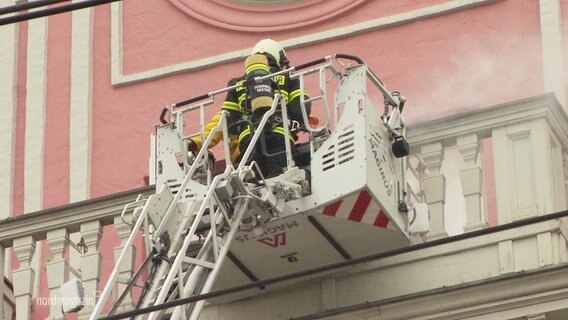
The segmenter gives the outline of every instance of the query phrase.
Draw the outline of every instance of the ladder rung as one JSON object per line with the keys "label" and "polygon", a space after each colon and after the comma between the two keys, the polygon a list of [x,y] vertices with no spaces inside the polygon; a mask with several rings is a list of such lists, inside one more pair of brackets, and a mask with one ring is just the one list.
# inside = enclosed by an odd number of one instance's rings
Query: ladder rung
{"label": "ladder rung", "polygon": [[215,263],[210,262],[197,259],[190,257],[184,257],[183,260],[184,263],[197,265],[211,269],[212,269],[215,267]]}
{"label": "ladder rung", "polygon": [[[121,277],[119,276],[116,281],[117,283],[126,284],[130,283],[131,279],[130,279],[126,277]],[[134,286],[142,287],[144,286],[144,282],[139,280],[138,280],[134,282]]]}
{"label": "ladder rung", "polygon": [[317,95],[319,96],[314,96],[304,100],[304,102],[310,102],[320,100],[322,99],[322,95]]}

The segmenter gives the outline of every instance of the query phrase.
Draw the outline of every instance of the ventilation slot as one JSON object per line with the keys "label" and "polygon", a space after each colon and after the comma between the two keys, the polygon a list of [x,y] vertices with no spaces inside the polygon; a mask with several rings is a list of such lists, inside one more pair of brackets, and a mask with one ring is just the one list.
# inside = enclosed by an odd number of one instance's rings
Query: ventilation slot
{"label": "ventilation slot", "polygon": [[177,182],[177,180],[176,180],[171,179],[167,181],[167,183],[171,191],[174,195],[178,193],[180,186],[181,188],[181,183]]}
{"label": "ventilation slot", "polygon": [[322,164],[323,172],[354,159],[355,153],[354,134],[353,125],[344,128],[344,133],[338,136],[336,146],[334,145],[330,146],[327,153],[322,156]]}
{"label": "ventilation slot", "polygon": [[331,145],[327,150],[330,151],[323,155],[322,160],[323,171],[326,171],[334,167],[335,167],[334,158],[335,160],[335,149],[334,151],[335,146]]}
{"label": "ventilation slot", "polygon": [[338,164],[342,164],[354,159],[355,150],[354,149],[354,130],[351,130],[339,136],[338,143],[338,154],[337,158],[338,160]]}

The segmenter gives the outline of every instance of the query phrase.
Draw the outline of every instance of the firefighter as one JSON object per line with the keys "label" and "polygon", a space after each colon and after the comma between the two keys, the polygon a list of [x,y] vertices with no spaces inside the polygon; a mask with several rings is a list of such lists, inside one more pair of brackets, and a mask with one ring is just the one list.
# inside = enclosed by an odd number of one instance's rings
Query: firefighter
{"label": "firefighter", "polygon": [[[290,79],[288,74],[278,75],[274,77],[260,81],[252,81],[257,77],[261,77],[287,68],[289,64],[283,48],[279,43],[271,39],[264,39],[257,43],[245,61],[245,74],[229,81],[228,86],[237,85],[235,89],[229,90],[221,109],[229,112],[228,120],[230,141],[231,159],[233,163],[237,163],[248,146],[252,137],[250,123],[252,123],[255,130],[263,115],[271,108],[275,93],[279,93],[286,102],[288,119],[302,126],[303,120],[300,104],[301,95],[308,99],[306,92],[301,92],[299,79]],[[267,177],[278,175],[286,165],[284,124],[282,118],[281,110],[277,109],[276,113],[270,117],[261,137],[264,141],[267,155],[261,150],[260,143],[256,145],[251,159],[257,162]],[[204,129],[205,137],[220,120],[221,112],[219,112],[207,123]],[[193,137],[189,142],[189,151],[196,152],[201,146],[201,137]],[[220,131],[213,139],[212,144],[208,147],[212,147],[222,139]],[[309,116],[311,110],[310,103],[305,103],[306,111]]]}

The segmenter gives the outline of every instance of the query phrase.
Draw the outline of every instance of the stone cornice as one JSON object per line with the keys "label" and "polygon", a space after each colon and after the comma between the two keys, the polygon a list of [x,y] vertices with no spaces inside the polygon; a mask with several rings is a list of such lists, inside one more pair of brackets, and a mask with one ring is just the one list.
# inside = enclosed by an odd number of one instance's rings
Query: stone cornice
{"label": "stone cornice", "polygon": [[450,142],[457,137],[470,134],[476,134],[482,138],[491,136],[492,129],[538,119],[545,119],[563,145],[568,145],[568,116],[553,93],[549,93],[490,107],[479,109],[441,118],[435,120],[409,125],[407,131],[407,138],[411,146],[418,146],[429,142],[438,141]]}
{"label": "stone cornice", "polygon": [[298,318],[302,320],[307,318],[314,319],[322,318],[339,320],[348,319],[353,319],[354,314],[363,315],[370,318],[379,314],[386,319],[416,319],[429,318],[443,320],[460,319],[482,315],[507,311],[512,313],[507,319],[524,315],[521,307],[541,303],[552,303],[559,302],[562,307],[568,299],[568,291],[566,290],[568,270],[564,264],[527,271],[522,271],[511,274],[498,276],[477,282],[469,283],[448,287],[443,287],[382,300],[371,301],[338,308],[317,314]]}
{"label": "stone cornice", "polygon": [[382,259],[353,267],[350,273],[356,273],[381,269],[418,261],[447,256],[461,252],[492,246],[502,241],[517,240],[533,237],[541,233],[558,232],[566,236],[561,230],[561,220],[549,220],[533,224],[522,226],[487,234],[483,233],[478,236],[456,241],[449,241],[453,238],[447,238],[448,243],[437,245],[432,247],[401,254],[386,259]]}
{"label": "stone cornice", "polygon": [[62,206],[34,212],[0,221],[0,244],[6,247],[11,247],[14,239],[24,236],[32,235],[36,241],[44,240],[48,231],[66,228],[70,232],[78,232],[81,224],[93,221],[100,221],[103,226],[113,224],[113,218],[121,213],[125,205],[136,200],[137,194],[142,194],[149,197],[154,191],[154,185],[144,187],[93,199],[78,202]]}

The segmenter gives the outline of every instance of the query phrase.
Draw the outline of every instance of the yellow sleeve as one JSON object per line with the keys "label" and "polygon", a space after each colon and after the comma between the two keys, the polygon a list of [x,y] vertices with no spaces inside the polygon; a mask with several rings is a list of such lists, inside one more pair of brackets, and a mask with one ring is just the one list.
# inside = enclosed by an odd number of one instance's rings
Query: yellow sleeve
{"label": "yellow sleeve", "polygon": [[[205,124],[204,130],[204,134],[205,138],[207,138],[212,130],[217,126],[220,120],[221,116],[221,111],[219,111],[219,112],[215,114],[211,120]],[[211,143],[208,147],[208,148],[212,148],[213,147],[221,141],[223,137],[223,135],[222,131],[218,131],[213,137],[211,141]],[[203,142],[201,138],[201,134],[191,138],[191,140],[195,142],[199,150],[200,149],[201,149]]]}

